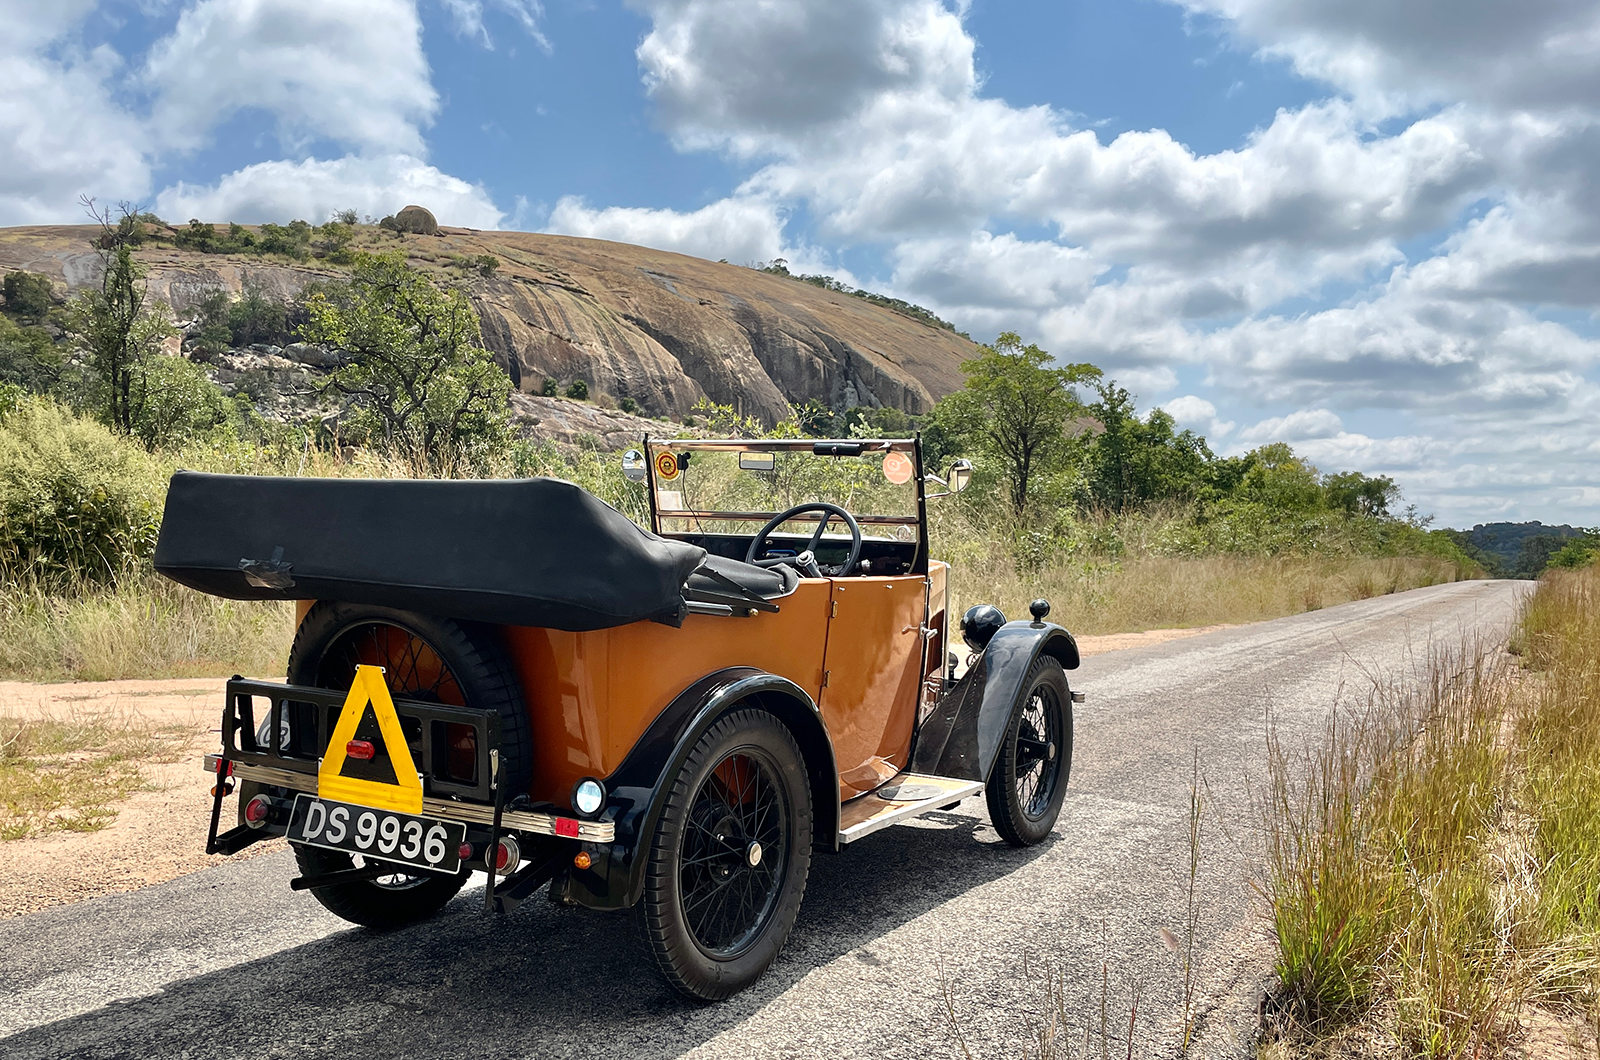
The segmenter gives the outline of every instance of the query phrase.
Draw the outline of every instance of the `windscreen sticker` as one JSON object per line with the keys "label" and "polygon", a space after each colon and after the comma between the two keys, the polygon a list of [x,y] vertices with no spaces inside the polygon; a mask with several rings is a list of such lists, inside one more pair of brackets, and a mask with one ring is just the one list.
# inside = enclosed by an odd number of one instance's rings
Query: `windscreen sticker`
{"label": "windscreen sticker", "polygon": [[896,485],[904,484],[910,481],[914,473],[914,467],[912,459],[906,454],[898,452],[891,452],[885,455],[883,463],[883,473],[889,482]]}
{"label": "windscreen sticker", "polygon": [[660,451],[655,458],[656,475],[658,479],[670,481],[677,478],[680,472],[678,457],[670,451]]}

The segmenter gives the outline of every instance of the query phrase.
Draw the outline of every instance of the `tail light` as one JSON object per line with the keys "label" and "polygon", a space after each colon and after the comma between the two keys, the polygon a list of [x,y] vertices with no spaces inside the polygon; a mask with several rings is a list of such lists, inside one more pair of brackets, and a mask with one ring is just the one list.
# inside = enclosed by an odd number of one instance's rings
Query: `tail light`
{"label": "tail light", "polygon": [[261,829],[269,822],[272,812],[271,800],[266,795],[256,795],[246,805],[243,813],[246,825],[254,829]]}
{"label": "tail light", "polygon": [[520,847],[514,837],[507,836],[499,840],[496,855],[496,870],[498,874],[507,875],[514,871],[520,863]]}

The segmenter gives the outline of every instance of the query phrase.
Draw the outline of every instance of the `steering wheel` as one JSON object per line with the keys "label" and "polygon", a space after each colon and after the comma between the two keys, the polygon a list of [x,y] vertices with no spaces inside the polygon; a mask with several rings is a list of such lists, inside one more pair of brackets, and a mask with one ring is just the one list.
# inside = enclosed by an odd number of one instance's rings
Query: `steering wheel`
{"label": "steering wheel", "polygon": [[[843,576],[856,567],[862,548],[862,534],[856,520],[841,507],[826,502],[814,502],[796,506],[776,516],[757,532],[747,552],[745,562],[763,567],[785,564],[795,567],[808,577]],[[822,512],[823,516],[804,550],[792,557],[757,558],[766,550],[768,536],[782,524],[807,512]],[[847,561],[842,565],[819,566],[815,561],[814,552],[833,516],[841,517],[851,533],[851,548]]]}

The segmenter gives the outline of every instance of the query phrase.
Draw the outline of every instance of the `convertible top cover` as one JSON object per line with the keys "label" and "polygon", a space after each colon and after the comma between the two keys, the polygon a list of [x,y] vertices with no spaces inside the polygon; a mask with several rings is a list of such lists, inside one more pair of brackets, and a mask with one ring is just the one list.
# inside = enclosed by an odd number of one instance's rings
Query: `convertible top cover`
{"label": "convertible top cover", "polygon": [[387,606],[469,620],[576,631],[605,628],[653,618],[676,622],[682,614],[684,582],[707,554],[699,547],[653,535],[578,486],[557,479],[485,480],[382,480],[261,477],[180,472],[172,478],[153,564],[160,573],[202,592],[233,599],[322,599]]}

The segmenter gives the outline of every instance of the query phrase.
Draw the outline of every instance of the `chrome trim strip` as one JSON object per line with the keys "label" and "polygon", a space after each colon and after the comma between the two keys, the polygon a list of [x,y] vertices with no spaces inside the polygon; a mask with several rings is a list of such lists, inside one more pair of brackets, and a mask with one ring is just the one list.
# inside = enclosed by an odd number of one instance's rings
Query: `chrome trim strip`
{"label": "chrome trim strip", "polygon": [[[982,792],[985,786],[982,782],[970,782],[965,785],[921,802],[907,803],[886,814],[875,817],[840,831],[840,844],[845,845],[882,829],[938,808]],[[861,798],[875,797],[869,793]]]}
{"label": "chrome trim strip", "polygon": [[[317,787],[315,776],[249,763],[234,761],[232,774],[235,778],[315,794]],[[448,820],[487,825],[493,825],[493,806],[424,797],[424,815]],[[542,835],[555,836],[558,816],[540,812],[504,810],[502,814],[502,828]],[[607,844],[615,841],[615,826],[613,822],[586,820],[574,817],[565,819],[578,821],[578,839],[583,842]],[[205,755],[205,770],[215,776],[217,765],[217,755]]]}

